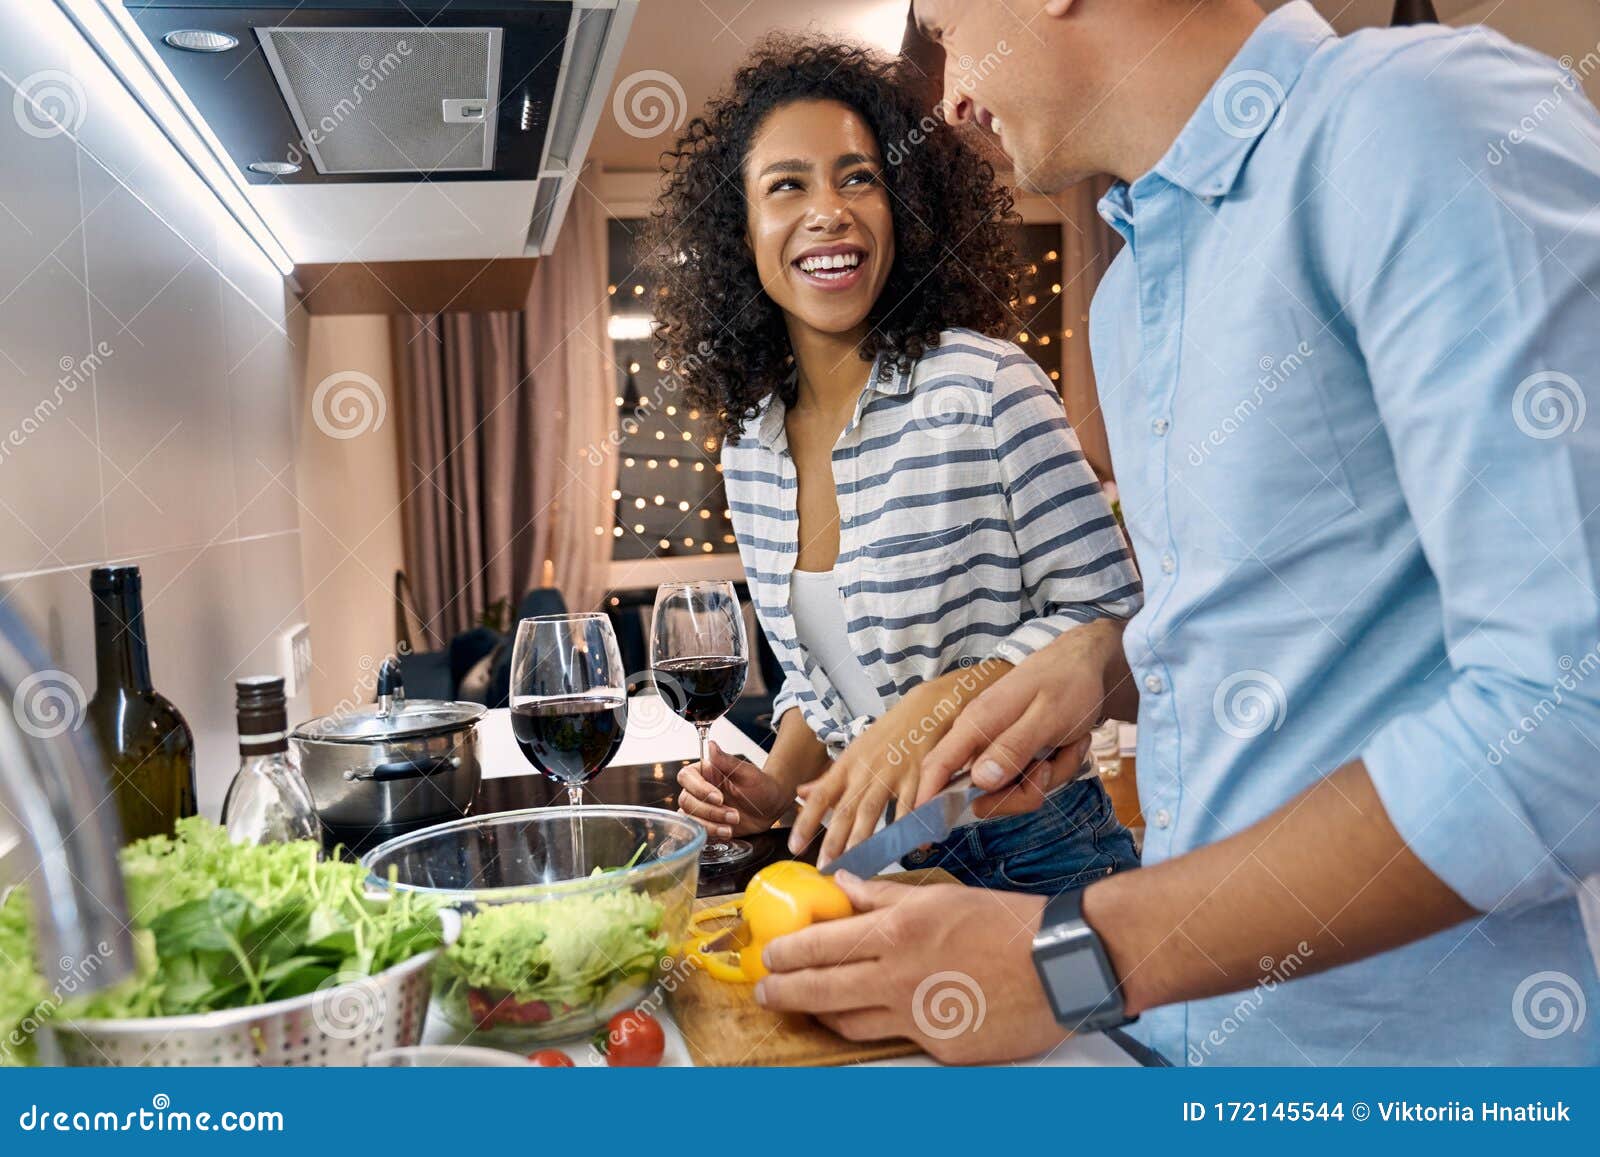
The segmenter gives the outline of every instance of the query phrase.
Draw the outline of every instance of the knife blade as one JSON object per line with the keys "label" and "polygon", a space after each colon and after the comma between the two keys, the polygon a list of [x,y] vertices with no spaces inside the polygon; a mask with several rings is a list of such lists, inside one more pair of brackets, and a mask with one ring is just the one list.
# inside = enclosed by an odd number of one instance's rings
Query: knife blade
{"label": "knife blade", "polygon": [[926,803],[907,813],[829,863],[822,871],[827,875],[843,870],[863,879],[871,878],[912,851],[925,845],[941,842],[949,836],[961,814],[984,791],[972,784],[968,776],[962,775]]}

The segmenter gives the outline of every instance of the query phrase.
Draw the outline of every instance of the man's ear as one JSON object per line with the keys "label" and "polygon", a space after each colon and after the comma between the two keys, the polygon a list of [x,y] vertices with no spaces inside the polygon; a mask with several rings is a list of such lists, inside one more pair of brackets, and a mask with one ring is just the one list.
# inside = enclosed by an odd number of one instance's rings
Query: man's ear
{"label": "man's ear", "polygon": [[1045,9],[1046,15],[1056,18],[1064,17],[1073,6],[1075,0],[1046,0]]}

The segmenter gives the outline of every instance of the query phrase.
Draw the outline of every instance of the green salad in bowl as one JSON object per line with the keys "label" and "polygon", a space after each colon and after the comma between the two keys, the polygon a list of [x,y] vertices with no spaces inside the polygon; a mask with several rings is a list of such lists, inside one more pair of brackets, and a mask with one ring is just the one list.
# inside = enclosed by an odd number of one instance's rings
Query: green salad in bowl
{"label": "green salad in bowl", "polygon": [[370,879],[401,893],[420,893],[461,910],[461,935],[441,957],[435,972],[435,1007],[452,1028],[485,1043],[513,1047],[583,1034],[604,1023],[612,1014],[639,1003],[669,965],[686,934],[697,882],[703,829],[686,817],[659,808],[594,806],[530,809],[457,821],[393,840],[367,855]]}

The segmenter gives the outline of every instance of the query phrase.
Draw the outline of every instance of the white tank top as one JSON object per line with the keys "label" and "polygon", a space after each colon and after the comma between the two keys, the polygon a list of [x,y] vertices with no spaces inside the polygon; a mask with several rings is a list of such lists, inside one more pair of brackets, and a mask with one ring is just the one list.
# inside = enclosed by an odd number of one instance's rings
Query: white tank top
{"label": "white tank top", "polygon": [[852,715],[879,718],[885,713],[885,705],[850,644],[844,608],[833,571],[809,572],[796,569],[791,576],[791,607],[798,642],[822,668]]}

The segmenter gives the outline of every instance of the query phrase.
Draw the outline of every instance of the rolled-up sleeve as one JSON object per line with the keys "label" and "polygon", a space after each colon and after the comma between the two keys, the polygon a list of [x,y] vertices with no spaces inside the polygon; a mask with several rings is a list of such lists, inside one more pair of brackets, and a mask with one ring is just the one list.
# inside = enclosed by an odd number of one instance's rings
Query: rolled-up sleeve
{"label": "rolled-up sleeve", "polygon": [[[1554,65],[1503,69],[1486,48],[1452,55],[1451,41],[1434,41],[1409,51],[1435,56],[1375,74],[1350,98],[1369,106],[1342,119],[1352,137],[1334,149],[1371,150],[1392,180],[1379,187],[1346,190],[1364,243],[1327,256],[1363,354],[1425,559],[1438,580],[1452,677],[1443,695],[1383,725],[1361,756],[1393,823],[1413,851],[1441,880],[1479,910],[1518,909],[1569,894],[1578,879],[1600,870],[1600,596],[1600,422],[1585,413],[1600,394],[1600,216],[1600,120],[1579,91],[1563,89]],[[1537,128],[1515,141],[1507,136],[1535,107],[1542,111]]]}
{"label": "rolled-up sleeve", "polygon": [[996,369],[991,412],[995,451],[1021,568],[1024,595],[1034,613],[995,645],[994,656],[1016,664],[1075,625],[1104,618],[1128,619],[1142,606],[1141,588],[1128,547],[1098,481],[1083,456],[1060,399],[1043,370],[1023,354],[1005,357]]}

